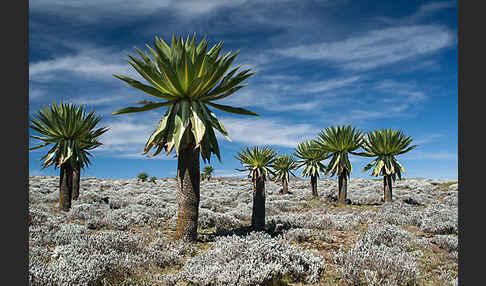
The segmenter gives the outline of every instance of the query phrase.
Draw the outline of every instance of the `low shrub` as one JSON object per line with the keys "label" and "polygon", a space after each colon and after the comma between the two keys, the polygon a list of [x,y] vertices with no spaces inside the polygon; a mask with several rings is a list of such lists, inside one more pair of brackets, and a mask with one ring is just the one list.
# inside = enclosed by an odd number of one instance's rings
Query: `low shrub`
{"label": "low shrub", "polygon": [[236,235],[218,238],[212,245],[211,249],[204,253],[189,259],[180,272],[167,276],[167,280],[171,285],[180,282],[188,283],[192,285],[261,285],[284,277],[293,281],[304,281],[308,283],[316,283],[323,271],[322,259],[313,255],[309,251],[301,249],[288,243],[280,236],[273,238],[268,234],[261,232],[253,232],[246,236],[242,237]]}

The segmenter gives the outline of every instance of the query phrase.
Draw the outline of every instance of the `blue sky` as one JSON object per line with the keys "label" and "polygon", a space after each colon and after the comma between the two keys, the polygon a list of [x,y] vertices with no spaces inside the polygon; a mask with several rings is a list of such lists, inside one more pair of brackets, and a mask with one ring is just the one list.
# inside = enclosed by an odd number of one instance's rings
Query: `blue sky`
{"label": "blue sky", "polygon": [[[316,137],[319,131],[332,125],[349,124],[365,131],[383,128],[400,129],[419,145],[415,150],[397,157],[407,171],[406,177],[446,178],[457,179],[458,106],[457,89],[457,1],[362,1],[328,0],[276,1],[233,0],[207,1],[143,0],[127,2],[111,0],[83,1],[39,0],[30,2],[29,23],[29,106],[30,116],[42,106],[61,101],[85,105],[104,117],[100,124],[111,128],[101,139],[104,145],[92,153],[96,156],[81,176],[105,178],[133,178],[143,171],[155,177],[171,177],[176,175],[177,161],[173,154],[149,159],[140,154],[144,144],[164,113],[163,108],[142,113],[111,116],[110,113],[150,97],[112,76],[113,72],[141,79],[126,61],[128,54],[136,55],[134,47],[143,48],[154,41],[155,34],[169,42],[172,34],[185,36],[195,32],[200,40],[205,34],[212,44],[224,41],[223,51],[241,50],[234,63],[253,68],[256,73],[246,81],[248,85],[220,103],[247,108],[262,116],[250,117],[215,111],[229,132],[232,143],[219,136],[222,162],[213,157],[211,161],[216,176],[242,176],[236,169],[241,164],[232,156],[244,146],[268,144],[284,154],[290,154],[299,142]],[[52,167],[42,170],[39,159],[49,150],[45,148],[29,152],[29,175],[59,175],[59,170]],[[353,167],[352,177],[370,178],[362,169],[370,159],[351,156]],[[30,146],[37,145],[37,141],[31,138]]]}

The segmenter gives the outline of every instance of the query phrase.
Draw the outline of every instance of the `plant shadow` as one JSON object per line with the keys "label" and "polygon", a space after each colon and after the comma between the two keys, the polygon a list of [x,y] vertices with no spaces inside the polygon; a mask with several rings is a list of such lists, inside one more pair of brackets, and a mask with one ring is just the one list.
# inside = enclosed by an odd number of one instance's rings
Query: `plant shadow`
{"label": "plant shadow", "polygon": [[268,222],[263,230],[257,230],[250,226],[244,226],[233,228],[216,228],[214,232],[210,233],[198,233],[198,242],[213,242],[216,238],[221,237],[233,236],[234,235],[242,237],[246,236],[252,232],[256,232],[258,231],[263,232],[268,234],[272,237],[275,237],[279,235],[282,235],[285,230],[291,229],[290,224],[276,224],[272,222]]}

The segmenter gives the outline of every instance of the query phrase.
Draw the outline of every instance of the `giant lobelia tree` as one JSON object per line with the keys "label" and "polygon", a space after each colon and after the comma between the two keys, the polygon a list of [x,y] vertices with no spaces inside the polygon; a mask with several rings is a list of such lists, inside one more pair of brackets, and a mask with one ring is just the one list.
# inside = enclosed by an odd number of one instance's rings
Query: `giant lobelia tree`
{"label": "giant lobelia tree", "polygon": [[317,144],[317,149],[327,153],[332,157],[326,168],[325,175],[330,174],[331,177],[337,174],[338,178],[338,205],[342,205],[345,204],[347,197],[347,181],[352,171],[352,166],[349,160],[349,154],[353,154],[356,149],[360,148],[363,140],[362,131],[358,130],[348,125],[349,126],[341,126],[326,128],[319,133],[319,138],[316,140]]}
{"label": "giant lobelia tree", "polygon": [[406,137],[401,130],[385,129],[370,131],[367,133],[362,148],[366,151],[361,153],[357,153],[357,155],[368,157],[378,157],[364,167],[363,172],[365,172],[373,168],[371,176],[383,176],[384,188],[384,202],[392,202],[392,180],[395,181],[397,176],[400,179],[405,170],[401,164],[396,160],[395,156],[406,153],[418,146],[416,145],[409,146],[412,141],[411,137]]}
{"label": "giant lobelia tree", "polygon": [[264,230],[265,224],[265,181],[270,175],[274,175],[273,169],[271,170],[275,157],[278,153],[270,147],[264,146],[260,148],[258,145],[250,148],[246,147],[236,154],[235,158],[243,165],[244,169],[235,169],[242,172],[248,172],[248,177],[251,178],[253,185],[253,203],[251,225],[252,229],[259,231]]}
{"label": "giant lobelia tree", "polygon": [[203,178],[209,181],[212,177],[212,173],[214,172],[214,168],[211,166],[205,166],[203,169],[203,174],[202,178]]}
{"label": "giant lobelia tree", "polygon": [[79,196],[80,171],[90,164],[89,156],[94,157],[88,151],[102,145],[97,139],[109,129],[106,127],[95,129],[102,117],[96,116],[94,110],[87,114],[82,106],[76,107],[71,104],[63,104],[62,102],[58,105],[53,103],[49,108],[44,105],[40,111],[36,112],[31,120],[30,128],[35,131],[44,136],[30,135],[30,137],[43,141],[41,145],[29,148],[29,150],[33,150],[41,148],[51,144],[55,145],[40,160],[44,160],[42,164],[44,169],[54,164],[56,169],[60,167],[60,187],[59,208],[67,212],[71,207],[71,201]]}
{"label": "giant lobelia tree", "polygon": [[140,49],[136,49],[141,58],[129,55],[128,62],[149,84],[142,83],[134,79],[120,75],[113,75],[131,86],[162,101],[140,101],[141,107],[129,107],[113,112],[112,115],[147,111],[162,107],[168,107],[154,131],[146,142],[143,154],[147,154],[153,147],[156,151],[147,157],[155,156],[164,150],[168,155],[174,150],[178,159],[177,176],[177,196],[178,206],[176,239],[191,241],[197,240],[197,233],[200,190],[200,155],[205,162],[210,162],[211,154],[215,154],[221,161],[219,147],[213,128],[219,131],[225,138],[230,139],[224,125],[209,108],[210,107],[227,112],[245,115],[258,115],[248,110],[214,103],[229,96],[247,84],[239,84],[252,75],[249,68],[239,72],[240,65],[227,72],[239,52],[220,54],[224,42],[218,43],[208,50],[208,42],[205,37],[197,46],[195,33],[191,40],[173,36],[170,46],[156,35],[153,47],[146,45],[152,58]]}
{"label": "giant lobelia tree", "polygon": [[297,169],[297,162],[292,155],[282,155],[277,157],[273,162],[272,167],[275,171],[274,181],[282,181],[282,194],[288,194],[288,184],[290,175],[296,177],[292,170]]}
{"label": "giant lobelia tree", "polygon": [[326,166],[321,162],[328,158],[327,153],[318,148],[315,140],[307,140],[299,143],[294,152],[295,156],[301,159],[297,161],[297,168],[305,167],[302,172],[302,176],[310,176],[311,180],[311,184],[312,196],[317,199],[318,195],[317,186],[317,181],[320,173],[324,173]]}

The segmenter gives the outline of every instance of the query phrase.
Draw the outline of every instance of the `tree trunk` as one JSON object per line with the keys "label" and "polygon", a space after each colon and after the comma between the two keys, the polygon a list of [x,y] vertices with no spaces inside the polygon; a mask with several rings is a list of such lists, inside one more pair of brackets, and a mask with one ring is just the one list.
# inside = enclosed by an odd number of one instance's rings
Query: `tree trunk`
{"label": "tree trunk", "polygon": [[315,199],[316,198],[318,197],[317,186],[317,176],[313,175],[311,175],[311,183],[312,195]]}
{"label": "tree trunk", "polygon": [[64,211],[68,211],[71,207],[72,189],[72,168],[70,163],[69,161],[61,165],[60,172],[60,188],[59,205],[59,209]]}
{"label": "tree trunk", "polygon": [[282,194],[288,194],[288,182],[284,179],[282,179]]}
{"label": "tree trunk", "polygon": [[347,195],[347,175],[345,171],[343,171],[339,177],[338,180],[338,205],[343,205],[346,203]]}
{"label": "tree trunk", "polygon": [[178,156],[177,187],[177,199],[178,203],[176,239],[181,239],[185,241],[194,241],[197,239],[198,217],[200,194],[200,164],[199,159],[200,153],[200,149],[195,147],[195,141],[193,135],[189,132],[191,137],[188,144],[185,146],[181,146],[181,151]]}
{"label": "tree trunk", "polygon": [[265,181],[263,176],[254,179],[253,207],[252,214],[252,218],[251,225],[254,230],[260,231],[264,230],[265,224]]}
{"label": "tree trunk", "polygon": [[385,175],[384,178],[384,201],[387,202],[392,202],[392,183],[391,176],[389,175]]}
{"label": "tree trunk", "polygon": [[80,179],[80,170],[79,166],[77,166],[73,168],[72,175],[72,200],[77,200],[79,197]]}

